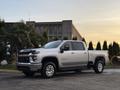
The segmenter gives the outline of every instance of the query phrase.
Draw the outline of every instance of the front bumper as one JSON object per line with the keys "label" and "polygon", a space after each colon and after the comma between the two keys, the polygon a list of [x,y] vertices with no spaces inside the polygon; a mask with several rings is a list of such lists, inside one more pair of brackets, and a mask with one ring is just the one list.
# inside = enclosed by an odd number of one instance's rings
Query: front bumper
{"label": "front bumper", "polygon": [[16,63],[17,69],[21,71],[40,71],[42,67],[42,63]]}

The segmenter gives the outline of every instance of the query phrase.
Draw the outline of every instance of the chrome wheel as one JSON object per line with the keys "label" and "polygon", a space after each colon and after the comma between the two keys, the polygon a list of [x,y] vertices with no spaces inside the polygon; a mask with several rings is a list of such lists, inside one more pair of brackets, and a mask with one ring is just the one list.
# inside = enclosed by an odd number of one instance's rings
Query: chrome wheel
{"label": "chrome wheel", "polygon": [[45,62],[43,65],[41,72],[42,77],[45,78],[49,78],[53,77],[56,73],[56,67],[55,63],[51,62]]}
{"label": "chrome wheel", "polygon": [[53,65],[47,65],[46,68],[46,75],[49,77],[53,76],[55,72],[55,69]]}
{"label": "chrome wheel", "polygon": [[97,73],[102,73],[104,69],[104,61],[97,61],[94,66],[94,71]]}
{"label": "chrome wheel", "polygon": [[102,63],[98,63],[98,70],[100,73],[103,69],[103,64]]}

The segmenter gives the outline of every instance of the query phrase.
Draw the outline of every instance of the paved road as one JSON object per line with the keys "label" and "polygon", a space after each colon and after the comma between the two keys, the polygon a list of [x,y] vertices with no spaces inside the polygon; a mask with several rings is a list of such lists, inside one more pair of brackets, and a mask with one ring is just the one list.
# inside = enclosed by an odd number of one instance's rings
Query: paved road
{"label": "paved road", "polygon": [[80,73],[70,72],[57,74],[54,78],[48,79],[42,79],[40,75],[39,74],[32,78],[28,78],[23,75],[22,73],[16,72],[0,72],[0,90],[120,90],[120,69],[108,69],[103,72],[105,73],[100,74],[96,74],[92,71],[85,71]]}

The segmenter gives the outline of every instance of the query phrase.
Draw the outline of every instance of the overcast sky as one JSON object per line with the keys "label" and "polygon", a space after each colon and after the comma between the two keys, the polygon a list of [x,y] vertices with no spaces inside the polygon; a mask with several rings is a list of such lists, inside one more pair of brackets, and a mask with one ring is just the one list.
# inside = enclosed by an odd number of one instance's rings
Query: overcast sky
{"label": "overcast sky", "polygon": [[115,41],[120,42],[120,0],[0,0],[0,17],[6,21],[19,21],[22,19],[26,21],[27,20],[44,21],[58,21],[65,20],[69,19],[74,21],[73,22],[76,27],[79,31],[82,36],[86,38],[87,41],[93,41],[95,44],[97,41],[101,41],[107,40],[110,42]]}

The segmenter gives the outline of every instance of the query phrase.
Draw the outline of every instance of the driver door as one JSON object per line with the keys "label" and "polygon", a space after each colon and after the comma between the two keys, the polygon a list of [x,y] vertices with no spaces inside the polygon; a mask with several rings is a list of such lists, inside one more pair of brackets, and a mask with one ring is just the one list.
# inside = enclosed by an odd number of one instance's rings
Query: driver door
{"label": "driver door", "polygon": [[63,48],[63,52],[60,52],[59,57],[60,55],[60,60],[62,68],[63,67],[71,67],[73,63],[72,64],[73,58],[73,56],[71,46],[71,42],[69,41],[67,42],[65,42],[61,47],[62,50]]}

